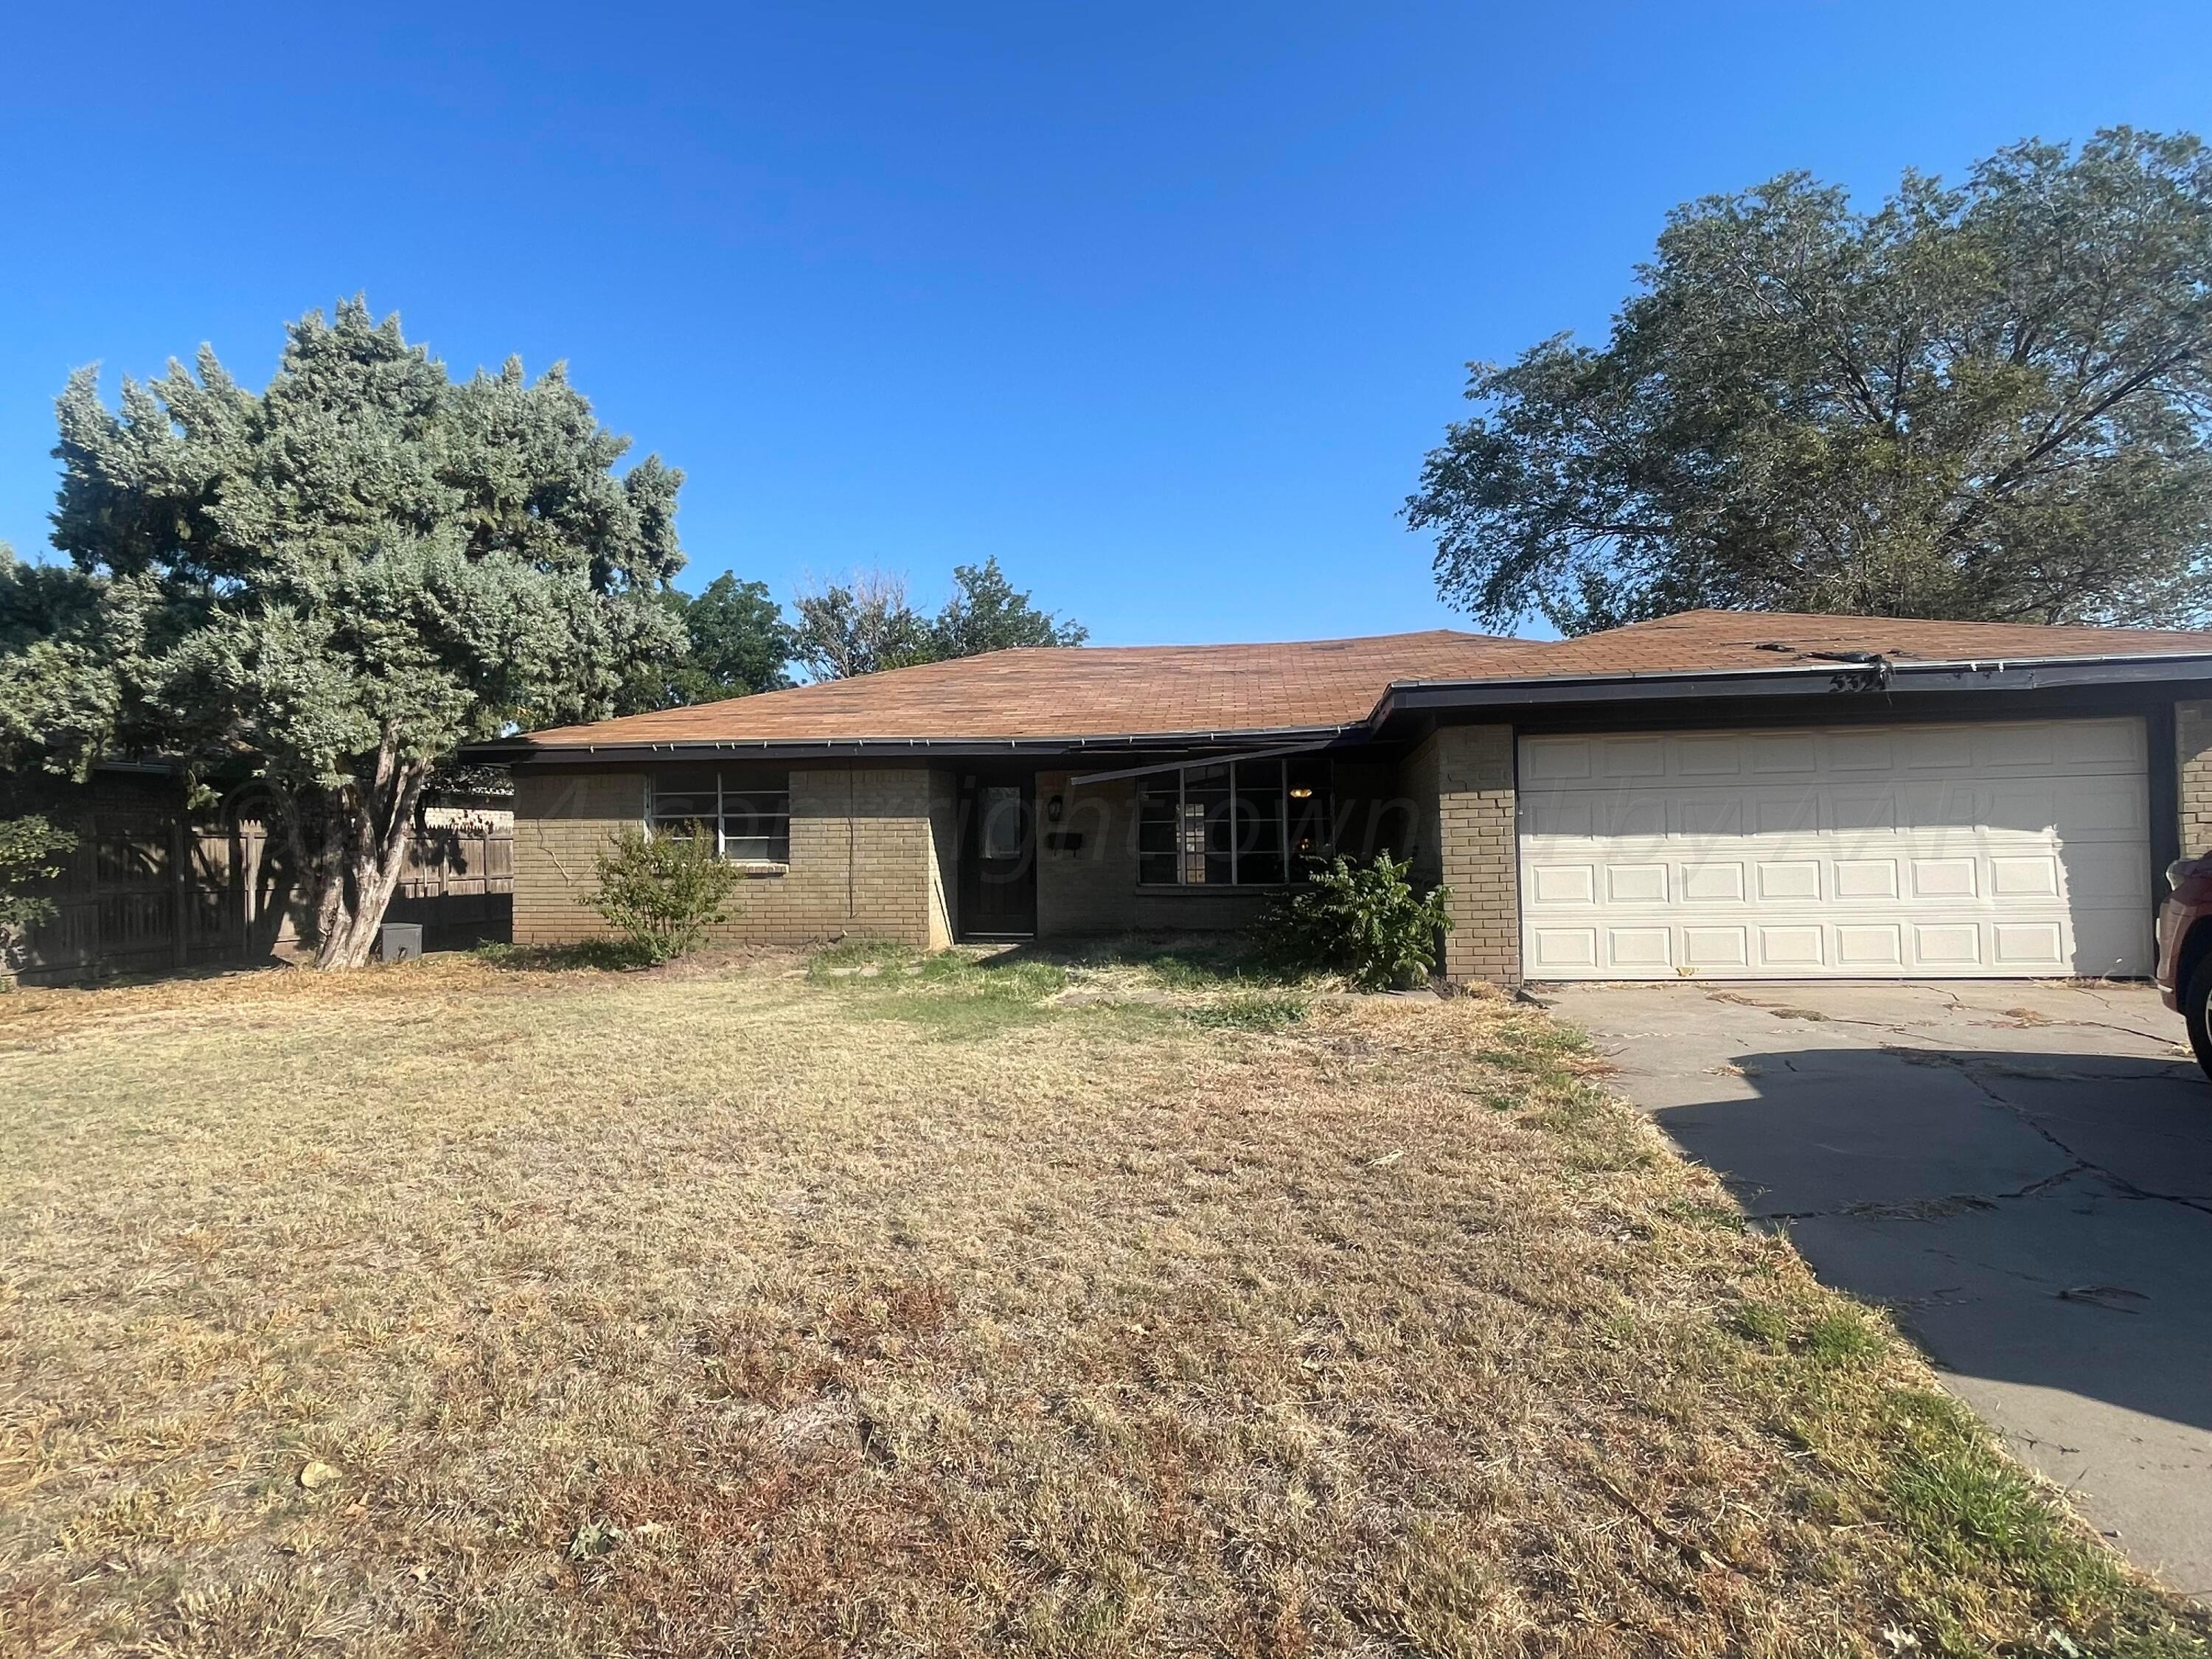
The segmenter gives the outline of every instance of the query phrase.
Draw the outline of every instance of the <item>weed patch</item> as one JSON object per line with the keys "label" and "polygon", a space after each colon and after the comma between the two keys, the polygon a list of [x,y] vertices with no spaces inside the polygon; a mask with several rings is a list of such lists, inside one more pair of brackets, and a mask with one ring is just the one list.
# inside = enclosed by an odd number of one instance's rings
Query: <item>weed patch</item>
{"label": "weed patch", "polygon": [[1310,1003],[1304,997],[1282,994],[1244,993],[1219,997],[1188,1009],[1187,1018],[1202,1027],[1262,1032],[1281,1031],[1306,1019]]}

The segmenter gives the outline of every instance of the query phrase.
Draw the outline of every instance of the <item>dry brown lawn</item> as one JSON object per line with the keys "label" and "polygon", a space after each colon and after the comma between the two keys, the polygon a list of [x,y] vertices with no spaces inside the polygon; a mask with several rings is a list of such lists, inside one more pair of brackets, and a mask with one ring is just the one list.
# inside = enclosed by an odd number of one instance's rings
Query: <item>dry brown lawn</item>
{"label": "dry brown lawn", "polygon": [[1816,1287],[1788,1243],[1745,1231],[1720,1188],[1603,1092],[1574,1036],[1506,999],[1349,1000],[1222,984],[1183,966],[915,962],[851,952],[635,973],[452,958],[336,978],[272,973],[137,988],[0,996],[0,1650],[9,1654],[1677,1654],[2204,1651],[2205,1624],[2129,1573],[1991,1445],[1876,1315]]}

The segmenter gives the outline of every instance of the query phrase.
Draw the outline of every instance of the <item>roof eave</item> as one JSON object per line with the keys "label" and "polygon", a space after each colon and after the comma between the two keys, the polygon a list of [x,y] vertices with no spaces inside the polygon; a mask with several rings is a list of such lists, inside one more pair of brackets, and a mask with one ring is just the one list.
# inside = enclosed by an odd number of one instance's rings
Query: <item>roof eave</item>
{"label": "roof eave", "polygon": [[1395,716],[1488,708],[1547,707],[1664,699],[1827,696],[1867,692],[2021,691],[2078,687],[2212,681],[2212,652],[2185,653],[2134,653],[2087,657],[1930,660],[1833,661],[1769,668],[1686,670],[1393,683],[1379,700],[1367,724],[1376,733]]}
{"label": "roof eave", "polygon": [[461,750],[465,758],[491,764],[585,765],[687,760],[916,759],[970,759],[1146,751],[1176,751],[1293,741],[1358,743],[1367,731],[1364,721],[1319,726],[1015,738],[936,737],[876,737],[784,738],[723,738],[678,740],[542,744],[524,735],[471,744]]}

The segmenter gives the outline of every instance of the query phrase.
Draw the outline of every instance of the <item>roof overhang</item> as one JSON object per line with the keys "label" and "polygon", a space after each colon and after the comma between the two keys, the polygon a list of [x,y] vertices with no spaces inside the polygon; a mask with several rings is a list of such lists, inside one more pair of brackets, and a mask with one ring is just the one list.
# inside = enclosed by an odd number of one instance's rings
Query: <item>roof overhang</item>
{"label": "roof overhang", "polygon": [[1369,730],[1377,735],[1407,718],[1521,708],[1589,707],[1636,702],[1766,698],[1806,699],[1934,693],[2014,693],[2094,687],[2194,686],[2212,681],[2212,653],[1991,661],[1916,661],[1880,658],[1755,669],[1533,677],[1395,683],[1386,690],[1370,719]]}
{"label": "roof overhang", "polygon": [[787,739],[729,739],[695,742],[540,744],[522,735],[466,745],[460,753],[468,760],[488,763],[553,768],[707,761],[751,762],[831,759],[905,760],[1074,759],[1122,755],[1175,756],[1249,750],[1259,745],[1291,745],[1305,749],[1360,744],[1368,734],[1365,725],[1009,738],[961,737]]}

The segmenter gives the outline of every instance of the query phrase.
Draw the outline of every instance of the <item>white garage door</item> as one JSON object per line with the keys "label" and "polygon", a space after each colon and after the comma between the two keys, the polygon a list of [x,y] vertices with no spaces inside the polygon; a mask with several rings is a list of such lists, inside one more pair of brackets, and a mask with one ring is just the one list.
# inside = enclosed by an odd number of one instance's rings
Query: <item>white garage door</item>
{"label": "white garage door", "polygon": [[2152,951],[2145,735],[2138,719],[1528,738],[1519,743],[1519,834],[1524,972],[1530,979],[2017,976],[2147,974]]}

